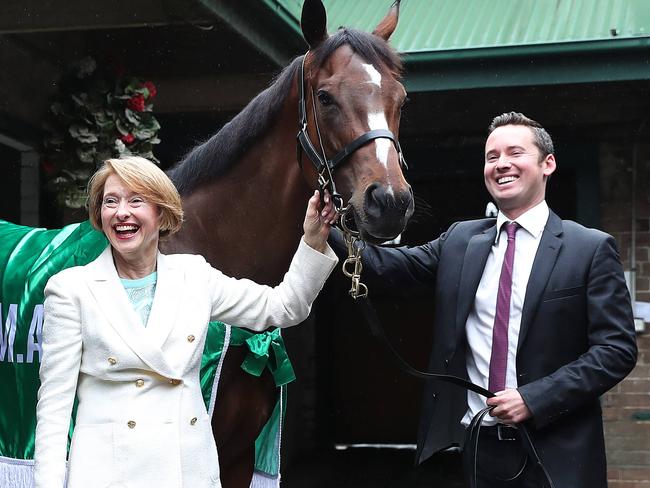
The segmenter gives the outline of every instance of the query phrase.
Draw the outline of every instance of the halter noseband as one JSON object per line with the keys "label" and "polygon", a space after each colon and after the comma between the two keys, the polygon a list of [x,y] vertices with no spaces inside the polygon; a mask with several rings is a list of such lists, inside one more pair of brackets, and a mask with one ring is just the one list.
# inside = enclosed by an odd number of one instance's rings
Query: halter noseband
{"label": "halter noseband", "polygon": [[336,209],[340,213],[344,213],[347,209],[343,204],[343,198],[337,191],[333,176],[334,169],[360,148],[374,139],[383,138],[391,140],[398,154],[400,165],[406,168],[406,163],[403,156],[399,142],[391,131],[386,129],[377,129],[366,132],[354,140],[337,153],[329,160],[326,155],[323,146],[315,109],[314,97],[312,92],[312,102],[314,106],[314,116],[319,144],[321,148],[322,157],[312,143],[307,132],[307,116],[305,90],[304,66],[306,55],[302,59],[299,71],[298,89],[299,101],[299,131],[297,135],[297,153],[298,163],[301,164],[302,150],[306,153],[318,173],[318,183],[321,196],[325,189],[329,190]]}

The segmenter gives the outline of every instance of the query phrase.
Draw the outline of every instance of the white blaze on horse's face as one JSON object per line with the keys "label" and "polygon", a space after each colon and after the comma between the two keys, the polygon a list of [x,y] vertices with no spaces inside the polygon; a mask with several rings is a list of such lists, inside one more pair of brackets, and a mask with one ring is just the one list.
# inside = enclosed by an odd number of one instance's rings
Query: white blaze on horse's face
{"label": "white blaze on horse's face", "polygon": [[381,75],[380,73],[373,65],[369,64],[363,64],[362,66],[364,69],[368,74],[370,79],[368,82],[376,85],[381,88]]}
{"label": "white blaze on horse's face", "polygon": [[[386,168],[388,164],[388,155],[391,144],[390,140],[384,138],[380,138],[373,141],[375,145],[377,158]],[[388,126],[384,111],[377,111],[368,113],[368,122],[369,130],[384,129],[388,130]],[[372,64],[362,64],[362,66],[368,75],[369,79],[366,83],[372,83],[381,89],[381,74]],[[389,183],[387,190],[392,193],[392,189]]]}
{"label": "white blaze on horse's face", "polygon": [[[391,144],[392,144],[390,140],[385,138],[379,138],[374,140],[376,147],[376,157],[386,168],[388,163],[388,154]],[[368,113],[368,125],[370,130],[383,129],[388,130],[388,126],[384,111],[380,111],[376,112]]]}

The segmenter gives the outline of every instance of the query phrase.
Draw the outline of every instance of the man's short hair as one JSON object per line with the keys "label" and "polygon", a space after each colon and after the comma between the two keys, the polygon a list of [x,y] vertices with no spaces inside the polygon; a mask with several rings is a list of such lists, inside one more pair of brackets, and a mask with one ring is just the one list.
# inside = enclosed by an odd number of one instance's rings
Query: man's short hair
{"label": "man's short hair", "polygon": [[554,145],[551,137],[541,124],[534,120],[529,118],[521,113],[515,112],[508,112],[495,117],[488,128],[488,135],[492,133],[496,128],[508,125],[515,125],[526,126],[533,132],[534,138],[534,142],[540,151],[541,155],[541,160],[550,154],[554,154]]}

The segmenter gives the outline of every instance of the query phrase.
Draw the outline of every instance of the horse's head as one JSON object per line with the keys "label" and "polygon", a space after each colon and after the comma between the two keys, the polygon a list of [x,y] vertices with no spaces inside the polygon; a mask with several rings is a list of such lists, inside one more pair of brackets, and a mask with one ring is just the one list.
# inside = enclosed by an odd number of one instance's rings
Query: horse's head
{"label": "horse's head", "polygon": [[[340,154],[340,163],[333,171],[336,188],[350,207],[350,213],[362,238],[371,242],[379,242],[394,238],[402,231],[413,212],[414,204],[412,191],[402,172],[402,158],[397,140],[401,108],[406,97],[405,89],[400,82],[401,60],[387,42],[397,24],[399,5],[397,1],[372,34],[341,28],[332,36],[327,35],[325,10],[320,0],[305,0],[301,21],[303,34],[310,48],[304,59],[304,89],[306,129],[309,139],[322,159],[334,160]],[[303,158],[304,166],[312,166]]]}

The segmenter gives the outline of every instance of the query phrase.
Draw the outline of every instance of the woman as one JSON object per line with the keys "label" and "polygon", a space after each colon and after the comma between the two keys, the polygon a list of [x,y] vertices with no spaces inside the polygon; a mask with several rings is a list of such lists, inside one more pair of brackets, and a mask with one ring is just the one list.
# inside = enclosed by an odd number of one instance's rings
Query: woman
{"label": "woman", "polygon": [[69,488],[139,488],[220,487],[216,447],[200,390],[199,371],[208,321],[218,320],[258,330],[271,326],[286,327],[306,319],[312,303],[337,261],[326,241],[336,214],[327,194],[325,207],[320,214],[318,192],[309,200],[304,223],[304,235],[283,282],[275,288],[226,277],[197,255],[163,255],[157,250],[160,237],[179,230],[182,219],[181,200],[171,181],[157,166],[141,157],[108,160],[89,182],[89,211],[91,224],[105,234],[110,244],[94,262],[65,270],[50,278],[45,290],[45,321],[42,338],[43,357],[40,369],[41,383],[38,400],[35,457],[35,483],[37,488],[62,488],[66,477],[66,446],[74,397],[79,399],[67,473]]}

